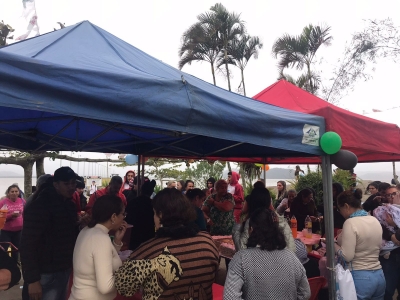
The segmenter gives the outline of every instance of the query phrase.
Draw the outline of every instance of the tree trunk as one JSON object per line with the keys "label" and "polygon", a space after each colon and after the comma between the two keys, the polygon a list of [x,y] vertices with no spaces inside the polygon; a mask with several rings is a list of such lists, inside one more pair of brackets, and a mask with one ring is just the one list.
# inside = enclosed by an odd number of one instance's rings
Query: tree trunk
{"label": "tree trunk", "polygon": [[243,69],[241,69],[241,73],[242,81],[243,88],[244,96],[246,96],[246,92],[244,78],[244,73]]}
{"label": "tree trunk", "polygon": [[395,161],[392,162],[393,170],[393,178],[396,179],[396,170]]}
{"label": "tree trunk", "polygon": [[215,64],[211,63],[211,68],[213,79],[213,83],[215,87],[216,85],[216,81],[215,76],[214,65]]}
{"label": "tree trunk", "polygon": [[22,166],[24,170],[24,188],[25,198],[27,199],[32,193],[32,176],[33,166],[35,162],[36,161],[30,160],[29,160]]}
{"label": "tree trunk", "polygon": [[226,163],[228,170],[228,172],[232,172],[231,165],[230,167],[230,163],[228,160]]}
{"label": "tree trunk", "polygon": [[229,91],[231,91],[230,77],[228,65],[227,61],[228,57],[227,59],[227,53],[226,46],[224,50],[225,61],[225,65],[227,74],[228,86]]}
{"label": "tree trunk", "polygon": [[310,167],[309,163],[308,165],[307,163],[307,173],[309,174],[311,172]]}
{"label": "tree trunk", "polygon": [[38,178],[43,175],[45,174],[44,167],[44,157],[43,157],[36,159],[36,177]]}

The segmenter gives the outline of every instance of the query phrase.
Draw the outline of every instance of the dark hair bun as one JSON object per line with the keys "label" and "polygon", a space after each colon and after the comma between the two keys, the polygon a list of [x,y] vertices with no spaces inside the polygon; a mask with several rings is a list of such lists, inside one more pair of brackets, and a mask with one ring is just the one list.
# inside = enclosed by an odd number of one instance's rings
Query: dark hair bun
{"label": "dark hair bun", "polygon": [[362,199],[363,193],[362,195],[362,190],[358,188],[354,190],[354,194],[355,198],[359,199],[360,200]]}

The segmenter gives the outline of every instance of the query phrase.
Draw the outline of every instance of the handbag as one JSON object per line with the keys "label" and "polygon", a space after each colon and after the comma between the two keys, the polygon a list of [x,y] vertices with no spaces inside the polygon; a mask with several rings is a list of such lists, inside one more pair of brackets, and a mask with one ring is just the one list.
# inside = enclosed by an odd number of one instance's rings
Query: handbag
{"label": "handbag", "polygon": [[357,295],[353,278],[351,273],[349,269],[345,270],[342,265],[339,261],[341,260],[346,267],[346,263],[343,257],[338,257],[338,262],[335,269],[336,277],[336,294],[337,300],[357,300]]}

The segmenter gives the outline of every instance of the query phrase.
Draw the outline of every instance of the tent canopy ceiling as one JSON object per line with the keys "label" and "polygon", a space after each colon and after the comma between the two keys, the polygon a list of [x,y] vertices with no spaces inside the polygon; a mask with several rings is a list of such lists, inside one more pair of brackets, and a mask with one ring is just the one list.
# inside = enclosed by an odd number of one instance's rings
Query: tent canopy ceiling
{"label": "tent canopy ceiling", "polygon": [[[345,110],[327,102],[284,80],[280,80],[257,94],[252,98],[267,104],[271,104],[281,108],[285,108],[304,113],[318,115],[324,117],[326,122],[326,131],[333,131],[338,133],[342,139],[342,148],[353,152],[357,155],[359,162],[400,161],[400,130],[397,125],[383,122],[373,119]],[[281,163],[319,163],[319,157],[310,157],[304,158],[298,157],[296,158],[281,159]]]}
{"label": "tent canopy ceiling", "polygon": [[265,104],[219,88],[178,70],[148,55],[89,22],[85,21],[76,25],[4,47],[0,49],[0,147],[24,151],[61,150],[130,153],[154,156],[234,158],[238,161],[248,160],[261,161],[271,157],[318,156],[322,154],[320,147],[304,142],[308,137],[310,127],[320,135],[325,132],[325,123],[322,117],[296,112]]}

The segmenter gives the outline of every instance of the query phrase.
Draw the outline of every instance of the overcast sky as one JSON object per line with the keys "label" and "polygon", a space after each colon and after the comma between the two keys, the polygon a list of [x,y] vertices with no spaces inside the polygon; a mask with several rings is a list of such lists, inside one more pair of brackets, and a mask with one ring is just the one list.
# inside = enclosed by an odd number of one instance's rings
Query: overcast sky
{"label": "overcast sky", "polygon": [[[260,52],[258,60],[252,59],[245,70],[245,83],[248,96],[253,96],[275,82],[277,77],[276,59],[270,54],[273,42],[284,33],[299,34],[304,26],[311,24],[325,24],[331,26],[332,46],[318,50],[319,58],[324,57],[324,62],[322,76],[328,76],[343,52],[346,41],[350,41],[352,33],[362,30],[366,19],[377,19],[392,18],[395,24],[400,26],[400,0],[377,1],[362,0],[354,1],[300,0],[294,1],[250,0],[219,1],[229,10],[240,13],[250,34],[259,36],[265,46]],[[151,55],[176,68],[178,64],[178,50],[182,33],[191,25],[196,22],[196,16],[208,10],[216,1],[149,0],[143,1],[121,0],[106,1],[96,0],[70,0],[66,1],[36,0],[38,22],[41,35],[58,27],[57,22],[62,22],[69,26],[84,20],[88,20]],[[367,113],[371,117],[394,123],[399,123],[397,115],[392,108],[400,106],[398,87],[400,76],[400,62],[396,64],[387,60],[380,60],[376,66],[372,81],[356,83],[355,90],[341,100],[340,106],[358,113]],[[0,19],[11,25],[20,24],[18,19],[22,11],[22,0],[1,0]],[[183,67],[184,71],[209,82],[213,81],[208,63],[194,63]],[[371,164],[358,164],[356,171],[386,170],[391,169],[391,164],[387,163]],[[232,88],[236,90],[240,81],[240,74],[236,71],[232,80]],[[216,84],[227,89],[227,81],[218,75]],[[0,171],[13,170],[14,167],[0,166]],[[373,108],[384,110],[384,113],[371,113]],[[49,165],[49,171],[56,165]]]}

